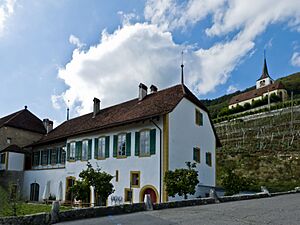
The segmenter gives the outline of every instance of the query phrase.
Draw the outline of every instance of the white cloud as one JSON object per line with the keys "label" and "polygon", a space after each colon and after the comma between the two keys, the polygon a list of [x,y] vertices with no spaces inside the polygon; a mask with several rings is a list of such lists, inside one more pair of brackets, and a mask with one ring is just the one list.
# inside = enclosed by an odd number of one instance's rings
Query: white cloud
{"label": "white cloud", "polygon": [[[72,59],[65,67],[59,70],[59,76],[69,87],[61,96],[65,102],[70,99],[70,106],[76,106],[75,110],[80,114],[91,111],[93,97],[99,97],[101,100],[101,107],[111,105],[115,103],[137,97],[138,89],[138,84],[142,82],[148,85],[156,84],[161,88],[177,82],[180,78],[180,52],[183,47],[176,45],[172,40],[172,35],[168,32],[163,32],[154,25],[142,24],[138,24],[125,26],[111,34],[103,30],[100,42],[98,45],[92,47],[84,52],[77,49],[74,50]],[[59,95],[52,98],[58,101]]]}
{"label": "white cloud", "polygon": [[16,1],[17,0],[6,0],[1,4],[0,2],[0,36],[2,35],[5,28],[5,24],[8,18],[14,13],[14,9]]}
{"label": "white cloud", "polygon": [[226,93],[229,94],[236,92],[238,89],[236,86],[232,85],[230,85],[227,90]]}
{"label": "white cloud", "polygon": [[[148,85],[155,84],[163,88],[179,82],[180,78],[180,53],[182,49],[188,49],[184,57],[185,65],[185,79],[188,86],[197,94],[205,94],[215,89],[215,87],[226,82],[232,72],[242,60],[246,56],[254,52],[255,40],[257,36],[264,32],[268,25],[280,22],[286,22],[289,27],[296,29],[300,11],[300,0],[277,1],[263,0],[255,2],[232,0],[201,0],[190,0],[183,3],[173,0],[148,0],[143,14],[150,24],[144,23],[130,24],[130,20],[136,15],[119,13],[123,18],[123,26],[111,34],[103,29],[99,43],[84,52],[78,47],[81,42],[74,37],[72,41],[78,48],[74,50],[72,58],[67,65],[59,70],[59,76],[69,87],[66,91],[53,98],[53,104],[62,100],[70,100],[70,106],[80,114],[88,112],[92,109],[92,100],[95,96],[101,99],[101,107],[111,105],[137,96],[139,81]],[[226,41],[217,42],[207,49],[190,46],[178,45],[173,41],[171,31],[178,28],[184,30],[188,27],[198,23],[207,18],[212,18],[211,26],[206,29],[206,34],[210,37],[217,36],[226,37]]]}
{"label": "white cloud", "polygon": [[300,67],[300,52],[296,52],[294,53],[293,54],[291,60],[291,64],[296,67]]}
{"label": "white cloud", "polygon": [[85,46],[85,44],[81,42],[79,38],[72,34],[71,34],[69,38],[69,42],[74,45],[78,48],[80,49],[81,48]]}
{"label": "white cloud", "polygon": [[[226,82],[231,73],[243,59],[246,56],[252,52],[255,45],[255,39],[271,24],[282,22],[286,22],[287,26],[300,31],[300,0],[294,0],[277,1],[269,0],[250,1],[232,0],[190,0],[182,3],[174,0],[148,0],[145,9],[144,13],[147,20],[158,25],[161,29],[166,30],[182,29],[185,30],[190,26],[192,26],[207,18],[212,18],[212,24],[205,31],[208,37],[225,37],[226,41],[215,42],[209,49],[200,49],[195,52],[201,59],[201,70],[199,71],[201,82],[193,80],[194,89],[201,93],[205,93],[214,89],[216,85],[222,84]],[[203,73],[211,75],[208,79]],[[272,40],[267,45],[270,47]]]}
{"label": "white cloud", "polygon": [[138,20],[139,18],[139,16],[135,13],[131,12],[133,13],[125,13],[122,11],[118,11],[118,13],[116,14],[120,15],[123,26],[128,25],[130,25],[133,19],[134,20]]}

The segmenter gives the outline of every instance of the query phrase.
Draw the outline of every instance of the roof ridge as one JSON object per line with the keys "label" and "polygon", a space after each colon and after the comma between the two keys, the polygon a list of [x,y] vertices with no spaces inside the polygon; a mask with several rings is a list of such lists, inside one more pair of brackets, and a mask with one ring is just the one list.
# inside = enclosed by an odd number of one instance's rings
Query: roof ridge
{"label": "roof ridge", "polygon": [[[100,109],[99,113],[104,110],[106,110],[114,107],[119,106],[123,104],[126,104],[132,101],[137,100],[139,99],[137,98],[132,98],[134,99],[130,99],[123,102],[118,103],[114,105],[112,105],[102,109]],[[178,85],[174,85],[170,87],[163,89],[160,90],[155,93],[150,93],[146,95],[146,97],[150,96],[154,94],[157,94],[163,91],[165,91],[169,89],[173,88],[177,86],[181,85],[183,84],[176,84]],[[87,116],[90,114],[93,114],[93,112],[89,112],[89,113],[84,114],[73,118],[68,120],[69,121],[77,119],[82,117]],[[185,93],[184,88],[183,89],[183,93]],[[60,125],[66,122],[65,120],[64,122],[60,124]],[[184,85],[183,85],[184,87],[186,86]]]}

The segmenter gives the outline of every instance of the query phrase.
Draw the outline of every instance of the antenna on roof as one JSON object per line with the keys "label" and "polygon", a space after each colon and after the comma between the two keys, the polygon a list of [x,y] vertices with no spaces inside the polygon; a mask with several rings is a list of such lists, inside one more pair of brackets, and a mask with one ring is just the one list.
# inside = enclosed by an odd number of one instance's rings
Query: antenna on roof
{"label": "antenna on roof", "polygon": [[67,114],[67,122],[69,119],[69,99],[68,101]]}
{"label": "antenna on roof", "polygon": [[182,50],[181,55],[181,61],[182,59],[181,68],[181,84],[184,84],[184,71],[183,56],[184,52]]}

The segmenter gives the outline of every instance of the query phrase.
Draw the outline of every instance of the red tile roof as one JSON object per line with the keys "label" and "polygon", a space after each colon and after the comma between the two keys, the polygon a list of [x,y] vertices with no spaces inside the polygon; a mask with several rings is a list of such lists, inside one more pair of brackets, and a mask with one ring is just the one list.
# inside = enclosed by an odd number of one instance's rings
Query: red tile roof
{"label": "red tile roof", "polygon": [[229,105],[235,104],[251,99],[261,96],[265,93],[269,92],[267,91],[272,91],[280,89],[285,89],[284,85],[280,82],[275,82],[275,83],[268,85],[262,88],[252,90],[238,95],[231,98],[230,102],[229,100]]}
{"label": "red tile roof", "polygon": [[42,134],[45,134],[46,132],[42,121],[28,110],[26,108],[24,109],[16,112],[4,117],[0,118],[0,128],[4,126],[12,127],[30,131]]}
{"label": "red tile roof", "polygon": [[[184,97],[188,99],[205,111],[208,112],[207,108],[199,100],[185,85],[178,85],[147,95],[143,100],[139,101],[138,98],[116,105],[102,109],[93,119],[93,112],[64,122],[46,135],[39,141],[35,145],[43,144],[55,141],[64,140],[68,137],[114,127],[151,118],[171,112],[181,100]],[[214,129],[214,131],[217,141],[217,146],[221,145],[216,133]],[[211,123],[213,127],[212,121]]]}

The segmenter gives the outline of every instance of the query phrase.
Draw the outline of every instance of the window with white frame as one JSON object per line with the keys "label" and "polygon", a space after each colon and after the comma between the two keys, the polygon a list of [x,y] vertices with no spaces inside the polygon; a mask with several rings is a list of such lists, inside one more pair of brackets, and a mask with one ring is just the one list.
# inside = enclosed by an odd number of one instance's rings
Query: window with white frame
{"label": "window with white frame", "polygon": [[66,147],[62,147],[61,150],[61,157],[60,162],[61,164],[65,164],[66,158]]}
{"label": "window with white frame", "polygon": [[51,154],[51,164],[56,164],[57,162],[57,152],[55,148],[50,150]]}
{"label": "window with white frame", "polygon": [[102,137],[98,139],[98,158],[105,158],[105,143],[106,145],[105,141],[105,137]]}
{"label": "window with white frame", "polygon": [[126,156],[126,134],[119,134],[118,137],[118,156]]}
{"label": "window with white frame", "polygon": [[87,160],[88,158],[88,140],[84,140],[82,143],[82,160]]}
{"label": "window with white frame", "polygon": [[42,152],[42,156],[41,161],[42,159],[42,165],[47,165],[48,163],[48,150],[43,150]]}
{"label": "window with white frame", "polygon": [[33,166],[37,166],[40,165],[40,151],[36,151],[38,152],[34,152],[33,155]]}
{"label": "window with white frame", "polygon": [[70,160],[75,160],[75,153],[76,143],[75,142],[71,142],[70,145]]}
{"label": "window with white frame", "polygon": [[146,131],[141,131],[140,134],[140,156],[150,155],[150,130],[144,130]]}

